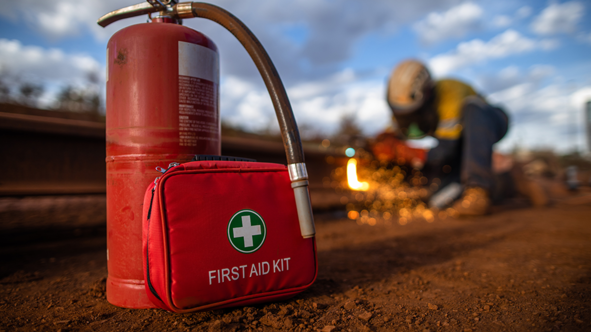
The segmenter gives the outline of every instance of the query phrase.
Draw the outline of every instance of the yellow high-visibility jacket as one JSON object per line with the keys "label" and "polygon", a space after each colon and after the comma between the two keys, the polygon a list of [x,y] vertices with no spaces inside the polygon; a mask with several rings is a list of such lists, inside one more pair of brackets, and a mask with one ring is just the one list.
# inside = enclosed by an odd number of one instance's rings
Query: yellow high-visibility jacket
{"label": "yellow high-visibility jacket", "polygon": [[462,107],[465,98],[469,96],[476,96],[478,95],[472,87],[460,81],[452,79],[445,79],[435,82],[435,107],[439,116],[439,121],[434,136],[439,139],[455,140],[460,137],[462,130],[461,120],[462,118]]}

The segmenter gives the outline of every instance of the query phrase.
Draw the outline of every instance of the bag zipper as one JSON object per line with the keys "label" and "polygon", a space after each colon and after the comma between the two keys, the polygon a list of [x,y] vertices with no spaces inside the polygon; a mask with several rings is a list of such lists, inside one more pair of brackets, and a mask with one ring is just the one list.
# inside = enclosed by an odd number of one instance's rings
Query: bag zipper
{"label": "bag zipper", "polygon": [[[152,190],[152,192],[149,210],[147,217],[147,220],[150,220],[154,195],[158,180],[162,177],[157,177],[154,181],[154,186]],[[160,172],[164,175],[167,171],[174,167],[179,166],[180,164],[176,162],[171,162],[166,170],[162,167],[158,166],[157,165],[156,170]]]}
{"label": "bag zipper", "polygon": [[[146,242],[146,252],[147,250],[146,258],[147,280],[149,288],[152,294],[159,300],[163,302],[155,290],[152,284],[150,279],[149,258],[149,237],[147,237]],[[161,177],[157,177],[154,182],[154,186],[152,189],[149,211],[147,216],[148,224],[148,233],[150,228],[150,221],[153,202],[155,190],[156,190],[157,182]],[[179,165],[179,163],[174,162],[170,163],[167,170],[159,166],[155,169],[163,174],[164,174],[170,169]]]}
{"label": "bag zipper", "polygon": [[155,189],[155,185],[151,191],[151,197],[149,209],[147,217],[147,220],[150,220],[151,216],[152,206],[154,197]]}

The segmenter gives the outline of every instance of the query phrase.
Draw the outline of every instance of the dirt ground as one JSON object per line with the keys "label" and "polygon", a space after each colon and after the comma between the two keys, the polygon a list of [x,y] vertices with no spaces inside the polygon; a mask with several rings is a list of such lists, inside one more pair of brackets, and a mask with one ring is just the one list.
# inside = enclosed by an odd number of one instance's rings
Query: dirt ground
{"label": "dirt ground", "polygon": [[105,299],[106,256],[104,196],[5,199],[0,199],[0,330],[7,331],[261,331],[284,330],[307,331],[390,331],[394,330],[431,331],[591,331],[591,200],[583,197],[537,209],[518,203],[498,207],[494,214],[476,219],[460,220],[452,219],[411,222],[405,225],[380,221],[376,226],[358,225],[340,212],[317,215],[317,236],[319,263],[319,278],[310,289],[286,302],[182,315],[156,310],[130,310],[112,306]]}

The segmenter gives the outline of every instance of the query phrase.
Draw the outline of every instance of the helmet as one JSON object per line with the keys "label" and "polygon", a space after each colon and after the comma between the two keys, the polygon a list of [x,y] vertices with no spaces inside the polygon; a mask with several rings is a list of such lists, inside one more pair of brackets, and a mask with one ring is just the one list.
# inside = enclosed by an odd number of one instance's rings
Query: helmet
{"label": "helmet", "polygon": [[387,100],[395,116],[410,114],[418,109],[431,97],[434,84],[428,69],[420,62],[412,59],[401,62],[393,71],[388,82],[387,95]]}

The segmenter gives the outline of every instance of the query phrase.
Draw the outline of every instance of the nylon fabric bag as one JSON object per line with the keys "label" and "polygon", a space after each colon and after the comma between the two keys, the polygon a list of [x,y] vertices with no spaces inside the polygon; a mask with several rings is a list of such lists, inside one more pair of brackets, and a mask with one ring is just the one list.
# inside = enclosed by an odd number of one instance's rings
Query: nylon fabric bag
{"label": "nylon fabric bag", "polygon": [[300,234],[295,200],[286,166],[280,164],[234,161],[196,161],[179,165],[169,169],[147,189],[144,200],[143,219],[143,257],[146,291],[151,301],[160,308],[178,313],[217,309],[286,299],[308,288],[315,281],[317,274],[316,244],[314,237],[304,239]]}

